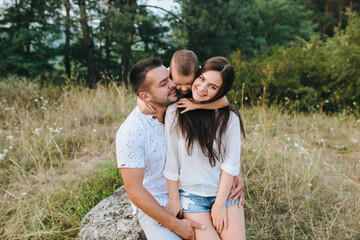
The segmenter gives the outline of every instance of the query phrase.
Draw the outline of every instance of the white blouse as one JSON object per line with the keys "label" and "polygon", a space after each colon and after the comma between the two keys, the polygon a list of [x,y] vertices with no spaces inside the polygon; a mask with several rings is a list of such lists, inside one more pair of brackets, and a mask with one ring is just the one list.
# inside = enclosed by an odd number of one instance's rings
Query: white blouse
{"label": "white blouse", "polygon": [[[238,117],[235,113],[231,111],[226,130],[223,134],[222,139],[222,152],[225,146],[225,153],[221,162],[217,161],[215,166],[211,167],[209,160],[203,153],[197,142],[194,142],[193,152],[189,156],[186,146],[186,140],[176,126],[178,120],[176,104],[172,104],[167,108],[165,120],[165,135],[167,152],[164,175],[168,180],[179,181],[179,188],[187,193],[193,194],[206,197],[212,196],[216,196],[220,180],[221,169],[222,170],[233,176],[238,176],[240,169],[241,139],[240,128],[240,122]],[[214,150],[218,150],[216,143],[214,143]]]}

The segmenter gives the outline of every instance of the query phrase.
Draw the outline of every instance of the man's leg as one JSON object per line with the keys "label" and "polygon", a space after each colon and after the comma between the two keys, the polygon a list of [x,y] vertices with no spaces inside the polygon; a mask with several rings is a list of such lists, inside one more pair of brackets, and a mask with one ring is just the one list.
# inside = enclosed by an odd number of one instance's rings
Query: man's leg
{"label": "man's leg", "polygon": [[181,240],[181,238],[173,232],[159,224],[159,223],[144,213],[140,211],[137,215],[140,224],[145,233],[146,236],[148,240]]}

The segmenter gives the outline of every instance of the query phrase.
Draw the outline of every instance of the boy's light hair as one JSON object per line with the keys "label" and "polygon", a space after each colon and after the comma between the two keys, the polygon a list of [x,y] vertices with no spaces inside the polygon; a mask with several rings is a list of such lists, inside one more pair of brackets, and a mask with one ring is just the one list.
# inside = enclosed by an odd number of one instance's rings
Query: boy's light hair
{"label": "boy's light hair", "polygon": [[170,69],[174,69],[177,73],[182,75],[185,76],[189,76],[193,74],[194,74],[196,77],[199,69],[199,64],[198,59],[196,55],[193,51],[189,50],[177,50],[173,55],[171,59],[170,65]]}

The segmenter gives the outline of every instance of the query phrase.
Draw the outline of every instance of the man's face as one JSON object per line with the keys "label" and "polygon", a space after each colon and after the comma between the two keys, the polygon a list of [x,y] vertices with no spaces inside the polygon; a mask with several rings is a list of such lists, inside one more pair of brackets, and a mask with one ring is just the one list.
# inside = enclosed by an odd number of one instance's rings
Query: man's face
{"label": "man's face", "polygon": [[190,74],[192,75],[187,76],[180,74],[172,67],[170,70],[171,74],[171,78],[176,85],[176,89],[182,94],[186,95],[187,94],[191,91],[191,86],[194,80],[195,76],[195,74]]}
{"label": "man's face", "polygon": [[178,99],[176,94],[175,85],[171,79],[170,78],[170,74],[168,70],[163,66],[156,68],[149,71],[146,75],[146,81],[148,82],[149,86],[149,93],[151,97],[153,103],[157,105],[162,107],[166,107],[171,104],[177,101]]}

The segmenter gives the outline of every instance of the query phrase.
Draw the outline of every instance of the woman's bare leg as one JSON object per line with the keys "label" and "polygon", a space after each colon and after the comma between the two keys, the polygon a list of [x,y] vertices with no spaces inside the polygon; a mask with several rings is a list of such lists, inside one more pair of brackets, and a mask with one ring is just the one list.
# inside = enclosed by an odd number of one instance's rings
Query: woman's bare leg
{"label": "woman's bare leg", "polygon": [[205,225],[205,230],[195,229],[195,234],[196,240],[220,240],[220,238],[218,234],[212,224],[210,212],[205,212],[201,213],[184,213],[184,217],[185,219],[189,219],[202,224]]}
{"label": "woman's bare leg", "polygon": [[242,205],[240,208],[236,205],[231,206],[227,208],[228,230],[223,230],[220,235],[222,240],[246,240],[245,227],[245,225],[244,210]]}

